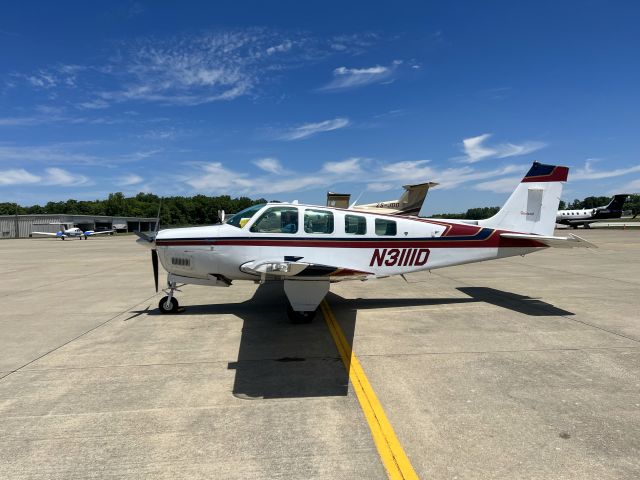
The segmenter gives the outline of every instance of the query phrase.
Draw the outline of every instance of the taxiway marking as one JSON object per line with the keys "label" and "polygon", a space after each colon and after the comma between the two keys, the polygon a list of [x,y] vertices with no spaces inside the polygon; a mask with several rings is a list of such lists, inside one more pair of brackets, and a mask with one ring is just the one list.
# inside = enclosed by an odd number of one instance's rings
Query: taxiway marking
{"label": "taxiway marking", "polygon": [[323,315],[339,352],[370,428],[376,446],[384,466],[390,479],[418,479],[418,478],[385,413],[356,356],[331,310],[327,301],[323,300],[321,304]]}

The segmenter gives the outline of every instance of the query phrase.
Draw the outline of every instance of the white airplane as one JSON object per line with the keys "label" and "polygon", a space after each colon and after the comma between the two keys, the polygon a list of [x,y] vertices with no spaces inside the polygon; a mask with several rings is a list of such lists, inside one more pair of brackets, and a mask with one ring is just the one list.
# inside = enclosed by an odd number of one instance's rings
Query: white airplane
{"label": "white airplane", "polygon": [[77,238],[81,239],[84,237],[85,241],[90,236],[110,233],[114,233],[116,230],[108,230],[100,231],[88,230],[84,231],[77,227],[69,227],[69,224],[61,223],[55,223],[55,222],[48,225],[60,225],[61,229],[56,232],[31,232],[30,236],[31,235],[35,235],[52,236],[64,240],[67,238]]}
{"label": "white airplane", "polygon": [[428,192],[429,188],[437,186],[439,183],[431,182],[416,184],[402,186],[405,190],[399,199],[393,200],[376,202],[369,204],[355,205],[349,206],[349,202],[350,194],[342,194],[331,192],[327,192],[327,206],[334,207],[342,207],[354,210],[393,215],[410,216],[418,216]]}
{"label": "white airplane", "polygon": [[556,217],[556,223],[567,225],[575,229],[581,225],[585,228],[590,228],[590,224],[604,219],[617,218],[621,218],[623,211],[623,206],[629,194],[615,194],[607,205],[594,208],[577,210],[558,210]]}
{"label": "white airplane", "polygon": [[151,248],[156,288],[158,290],[158,258],[168,273],[166,296],[159,301],[159,308],[162,313],[175,313],[179,306],[174,294],[179,284],[189,284],[228,287],[236,280],[260,282],[282,280],[289,303],[288,316],[295,323],[311,321],[318,306],[329,290],[330,283],[345,280],[365,280],[531,253],[550,247],[589,247],[593,245],[574,235],[567,237],[553,237],[556,214],[562,188],[568,174],[568,167],[541,164],[536,162],[499,212],[494,216],[473,225],[455,220],[427,219],[416,217],[403,217],[318,206],[289,203],[270,203],[254,206],[238,213],[221,225],[163,230],[151,236],[139,232],[137,242]]}

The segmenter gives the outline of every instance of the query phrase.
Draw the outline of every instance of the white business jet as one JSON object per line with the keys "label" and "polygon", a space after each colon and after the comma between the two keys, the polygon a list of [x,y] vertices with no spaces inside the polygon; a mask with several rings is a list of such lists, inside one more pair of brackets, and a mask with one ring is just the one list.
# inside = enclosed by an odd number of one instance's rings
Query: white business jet
{"label": "white business jet", "polygon": [[269,203],[254,206],[238,213],[221,225],[163,230],[152,236],[140,233],[138,242],[152,248],[152,258],[157,292],[158,280],[158,258],[168,273],[166,296],[159,301],[161,313],[178,312],[178,302],[174,295],[178,285],[189,284],[229,287],[233,281],[246,280],[258,282],[281,279],[289,302],[288,315],[295,324],[310,321],[332,282],[347,280],[365,280],[531,253],[550,247],[588,247],[593,245],[574,235],[563,237],[552,236],[563,182],[567,181],[568,167],[541,164],[536,161],[499,212],[493,217],[472,223],[450,220],[404,217],[293,203]]}

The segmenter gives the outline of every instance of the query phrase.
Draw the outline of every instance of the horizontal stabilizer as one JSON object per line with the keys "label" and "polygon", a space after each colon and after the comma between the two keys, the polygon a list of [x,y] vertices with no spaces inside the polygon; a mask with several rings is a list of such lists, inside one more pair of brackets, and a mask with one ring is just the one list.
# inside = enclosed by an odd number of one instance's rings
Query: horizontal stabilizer
{"label": "horizontal stabilizer", "polygon": [[589,242],[578,236],[571,234],[567,237],[548,236],[531,234],[507,233],[500,233],[501,238],[528,240],[533,240],[541,243],[549,247],[564,248],[598,248],[593,243]]}

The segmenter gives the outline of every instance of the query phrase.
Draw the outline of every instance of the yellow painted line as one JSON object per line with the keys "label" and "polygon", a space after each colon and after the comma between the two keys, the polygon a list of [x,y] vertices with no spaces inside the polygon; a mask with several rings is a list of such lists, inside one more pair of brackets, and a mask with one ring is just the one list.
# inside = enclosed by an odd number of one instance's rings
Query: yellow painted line
{"label": "yellow painted line", "polygon": [[393,480],[400,479],[419,479],[385,414],[383,409],[357,358],[331,310],[327,301],[323,300],[321,304],[322,312],[330,332],[337,347],[370,428],[376,446],[389,478]]}

